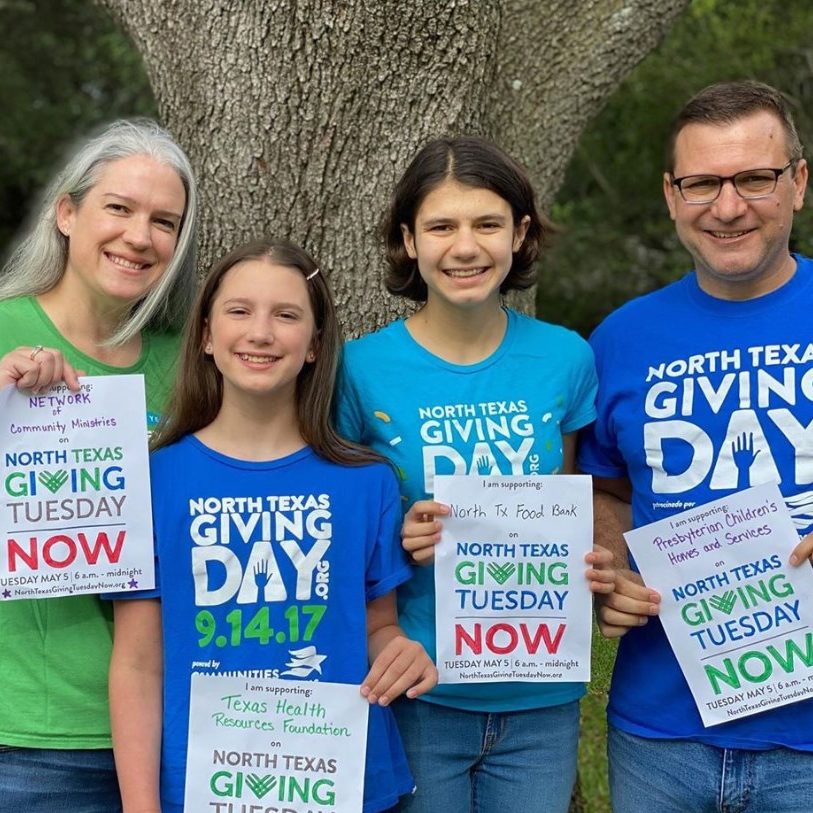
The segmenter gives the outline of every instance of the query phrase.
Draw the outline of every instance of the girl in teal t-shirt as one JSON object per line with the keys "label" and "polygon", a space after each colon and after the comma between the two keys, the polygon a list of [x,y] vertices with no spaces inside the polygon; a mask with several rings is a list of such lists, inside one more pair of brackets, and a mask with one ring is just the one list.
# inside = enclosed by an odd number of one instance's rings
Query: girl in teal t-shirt
{"label": "girl in teal t-shirt", "polygon": [[[589,345],[572,332],[522,316],[502,306],[502,295],[535,283],[534,265],[545,233],[526,171],[492,143],[475,137],[431,141],[417,154],[396,186],[382,229],[389,263],[388,291],[420,303],[414,315],[346,345],[338,404],[339,428],[348,436],[389,456],[399,471],[405,510],[403,545],[418,567],[414,578],[399,589],[399,615],[407,633],[435,652],[434,584],[431,564],[448,508],[431,499],[435,473],[517,474],[574,472],[575,431],[594,420],[595,368]],[[416,795],[401,802],[401,809],[415,813],[473,813],[477,811],[566,811],[576,771],[580,684],[506,683],[440,685],[419,702],[394,706],[417,786]],[[613,580],[609,551],[589,553],[587,576],[594,591],[610,592]]]}

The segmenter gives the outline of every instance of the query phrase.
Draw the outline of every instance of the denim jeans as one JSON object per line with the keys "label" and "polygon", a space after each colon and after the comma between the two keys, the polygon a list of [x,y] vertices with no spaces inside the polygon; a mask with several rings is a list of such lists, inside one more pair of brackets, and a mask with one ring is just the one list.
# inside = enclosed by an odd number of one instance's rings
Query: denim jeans
{"label": "denim jeans", "polygon": [[641,738],[610,726],[608,737],[610,791],[614,813],[772,813],[809,813],[813,808],[813,753],[780,748],[765,750],[724,749],[690,741]]}
{"label": "denim jeans", "polygon": [[534,710],[495,713],[464,711],[422,701],[398,700],[393,707],[416,784],[416,793],[401,800],[399,810],[405,813],[566,813],[575,779],[579,720],[578,702]]}
{"label": "denim jeans", "polygon": [[88,750],[56,750],[0,746],[0,813],[121,813],[121,804],[112,753],[110,749]]}

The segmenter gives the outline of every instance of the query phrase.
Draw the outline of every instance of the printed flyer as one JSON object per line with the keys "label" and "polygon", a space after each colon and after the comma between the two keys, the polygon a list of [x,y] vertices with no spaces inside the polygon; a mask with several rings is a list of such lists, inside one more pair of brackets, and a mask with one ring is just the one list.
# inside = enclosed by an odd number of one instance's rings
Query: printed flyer
{"label": "printed flyer", "polygon": [[146,589],[154,587],[154,568],[144,384],[141,374],[82,378],[80,392],[72,392],[62,383],[38,395],[8,387],[0,390],[0,451],[3,498],[0,507],[3,546],[0,555],[0,601]]}
{"label": "printed flyer", "polygon": [[662,595],[660,619],[695,700],[704,725],[711,726],[813,696],[813,573],[808,565],[795,568],[786,563],[799,537],[777,486],[765,483],[624,534],[645,582]]}
{"label": "printed flyer", "polygon": [[277,811],[281,813],[362,813],[364,773],[369,706],[356,685],[214,675],[192,674],[188,755],[184,807],[185,813],[199,813],[204,810],[222,813]]}
{"label": "printed flyer", "polygon": [[435,553],[437,666],[441,683],[516,681],[589,681],[592,601],[585,575],[584,555],[592,549],[592,478],[580,475],[476,476],[437,476],[434,482],[436,500],[450,506],[451,514],[443,519],[442,536]]}

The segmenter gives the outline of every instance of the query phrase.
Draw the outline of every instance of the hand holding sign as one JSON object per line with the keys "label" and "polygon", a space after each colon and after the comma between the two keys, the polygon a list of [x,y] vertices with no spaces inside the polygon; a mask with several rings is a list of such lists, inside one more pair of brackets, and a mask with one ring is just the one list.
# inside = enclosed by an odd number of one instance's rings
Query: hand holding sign
{"label": "hand holding sign", "polygon": [[789,561],[792,566],[798,566],[802,564],[806,561],[813,565],[813,532],[805,536],[792,552]]}
{"label": "hand holding sign", "polygon": [[377,655],[362,685],[361,693],[369,702],[387,705],[404,692],[411,700],[430,690],[437,684],[437,670],[421,644],[402,635],[394,636]]}
{"label": "hand holding sign", "polygon": [[813,573],[808,569],[795,570],[787,564],[791,550],[798,544],[795,528],[779,491],[775,484],[763,484],[627,533],[625,537],[647,583],[662,592],[661,620],[706,727],[813,696]]}
{"label": "hand holding sign", "polygon": [[406,637],[398,624],[395,593],[392,591],[368,602],[366,616],[368,653],[372,666],[361,687],[361,694],[371,703],[386,705],[406,691],[409,697],[413,698],[433,688],[437,682],[437,671],[421,644]]}
{"label": "hand holding sign", "polygon": [[438,518],[448,516],[449,512],[449,507],[441,503],[430,500],[421,500],[415,502],[405,516],[402,528],[402,546],[415,564],[422,565],[432,564],[435,554],[435,545],[440,541],[442,525]]}
{"label": "hand holding sign", "polygon": [[0,392],[0,459],[4,500],[0,501],[0,529],[3,535],[0,557],[0,600],[148,589],[155,585],[145,406],[144,379],[139,375],[82,378],[76,393],[62,383],[41,394],[26,393],[9,386]]}
{"label": "hand holding sign", "polygon": [[592,593],[610,594],[614,592],[617,576],[616,571],[613,567],[613,553],[600,545],[594,545],[593,549],[585,554],[584,561],[591,566],[585,573]]}
{"label": "hand holding sign", "polygon": [[585,574],[584,559],[591,560],[590,578],[604,590],[615,578],[606,552],[587,553],[592,549],[592,506],[590,477],[571,475],[548,476],[435,476],[435,498],[451,507],[435,557],[437,661],[441,682],[552,681],[575,681],[589,679],[591,594]]}
{"label": "hand holding sign", "polygon": [[628,569],[616,569],[615,574],[614,590],[598,600],[597,619],[601,634],[609,638],[621,637],[632,628],[645,625],[650,617],[659,614],[660,594],[645,585],[640,574]]}
{"label": "hand holding sign", "polygon": [[66,361],[59,350],[39,345],[35,347],[19,347],[0,358],[0,388],[10,384],[21,390],[29,390],[38,395],[53,385],[64,381],[70,391],[76,392],[80,390],[79,373]]}

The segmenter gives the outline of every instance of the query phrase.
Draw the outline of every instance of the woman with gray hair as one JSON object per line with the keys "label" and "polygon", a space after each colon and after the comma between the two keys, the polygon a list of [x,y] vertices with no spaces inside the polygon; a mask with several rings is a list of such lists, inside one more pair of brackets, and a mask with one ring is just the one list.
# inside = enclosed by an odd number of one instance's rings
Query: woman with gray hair
{"label": "woman with gray hair", "polygon": [[[189,307],[195,284],[194,252],[197,193],[189,159],[166,131],[150,120],[114,122],[81,146],[45,193],[42,204],[12,252],[0,278],[0,384],[38,392],[59,381],[78,390],[77,371],[90,375],[141,373],[145,376],[148,428],[155,426],[172,378],[177,351],[176,334]],[[0,602],[0,810],[33,813],[113,813],[121,809],[112,757],[107,699],[107,673],[112,637],[111,611],[97,596],[82,596]]]}

